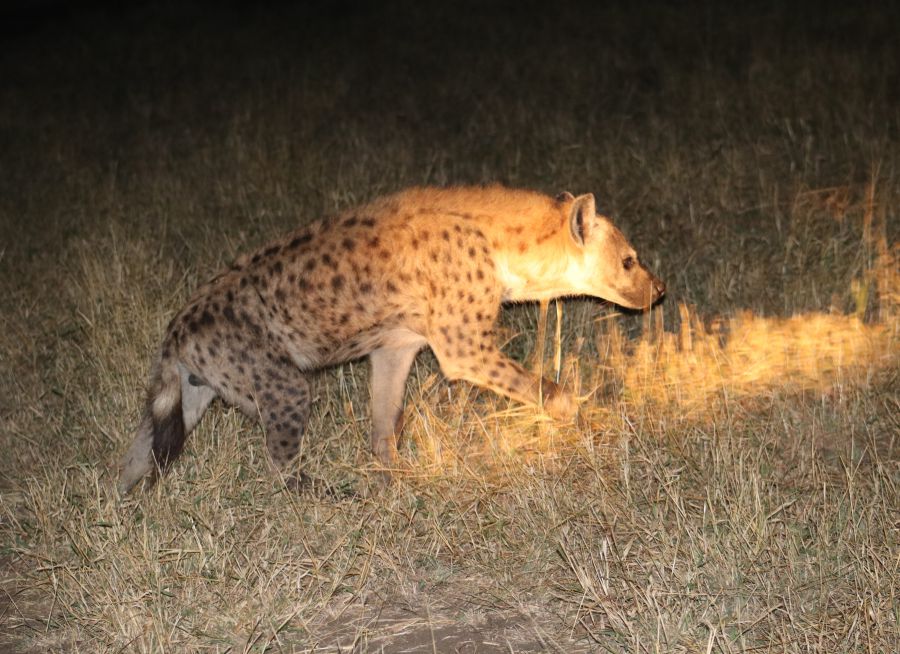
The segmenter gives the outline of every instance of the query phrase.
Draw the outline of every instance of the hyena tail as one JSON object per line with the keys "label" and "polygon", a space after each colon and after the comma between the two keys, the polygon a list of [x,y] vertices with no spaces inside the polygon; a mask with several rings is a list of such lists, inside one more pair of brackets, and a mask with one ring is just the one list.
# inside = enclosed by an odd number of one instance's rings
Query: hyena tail
{"label": "hyena tail", "polygon": [[152,376],[146,406],[133,443],[121,461],[118,488],[121,493],[126,493],[148,473],[158,465],[161,470],[181,452],[187,435],[182,404],[182,373],[177,358],[166,354],[175,348],[165,347]]}

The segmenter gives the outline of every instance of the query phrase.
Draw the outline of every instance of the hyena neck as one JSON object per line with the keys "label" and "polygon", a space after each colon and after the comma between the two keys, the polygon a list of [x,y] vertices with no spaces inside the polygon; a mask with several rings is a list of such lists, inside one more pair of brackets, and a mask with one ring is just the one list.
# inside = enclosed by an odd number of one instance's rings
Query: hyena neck
{"label": "hyena neck", "polygon": [[503,300],[511,302],[548,300],[579,293],[566,278],[566,261],[547,257],[521,257],[502,252],[496,256],[495,263],[497,277],[503,288]]}

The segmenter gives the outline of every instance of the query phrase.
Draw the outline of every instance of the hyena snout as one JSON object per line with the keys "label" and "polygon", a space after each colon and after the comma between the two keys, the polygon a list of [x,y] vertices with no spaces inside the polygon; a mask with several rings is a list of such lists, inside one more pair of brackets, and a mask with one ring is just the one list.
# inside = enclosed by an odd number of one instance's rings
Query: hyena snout
{"label": "hyena snout", "polygon": [[664,281],[658,278],[651,274],[651,285],[652,291],[654,296],[652,301],[655,302],[664,296],[666,291],[666,285]]}
{"label": "hyena snout", "polygon": [[650,307],[658,301],[665,295],[666,289],[666,284],[648,270],[642,267],[632,278],[631,283],[627,291],[623,293],[623,297],[629,302],[624,306],[635,309],[645,309]]}

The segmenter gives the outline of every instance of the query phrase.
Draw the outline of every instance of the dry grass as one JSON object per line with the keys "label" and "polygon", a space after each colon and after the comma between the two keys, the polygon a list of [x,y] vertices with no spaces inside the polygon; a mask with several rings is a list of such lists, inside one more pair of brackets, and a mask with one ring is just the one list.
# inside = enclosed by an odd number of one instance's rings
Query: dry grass
{"label": "dry grass", "polygon": [[[900,316],[897,207],[900,196],[896,15],[755,9],[753,14],[572,8],[529,22],[499,8],[423,10],[402,4],[340,18],[318,8],[205,15],[193,7],[89,14],[9,42],[0,56],[0,363],[0,529],[4,584],[0,647],[19,651],[256,652],[415,651],[508,652],[892,652],[900,649],[898,526]],[[213,407],[164,481],[123,500],[114,491],[113,466],[132,437],[149,363],[166,323],[193,287],[237,254],[298,223],[407,184],[498,180],[547,190],[594,191],[671,289],[663,308],[649,315],[622,315],[591,301],[564,302],[560,375],[586,398],[578,424],[562,425],[465,384],[448,385],[429,354],[419,358],[409,385],[404,470],[392,488],[335,500],[293,495],[269,475],[260,430],[231,409]],[[366,362],[317,374],[317,400],[306,450],[307,471],[343,491],[366,490],[369,473]],[[520,306],[503,313],[506,350],[524,362],[534,355],[538,307]]]}

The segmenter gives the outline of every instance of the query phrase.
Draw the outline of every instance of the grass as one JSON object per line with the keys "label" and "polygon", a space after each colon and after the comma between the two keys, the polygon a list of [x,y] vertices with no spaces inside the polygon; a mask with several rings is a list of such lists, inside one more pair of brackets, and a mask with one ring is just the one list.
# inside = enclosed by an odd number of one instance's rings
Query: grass
{"label": "grass", "polygon": [[[410,651],[687,652],[892,652],[900,647],[898,532],[898,370],[899,57],[887,10],[804,12],[765,5],[732,14],[699,2],[689,13],[662,6],[565,7],[530,21],[519,4],[433,8],[394,3],[340,15],[327,4],[254,11],[186,5],[93,11],[41,24],[0,50],[0,439],[1,648],[17,651],[260,652]],[[292,494],[268,473],[261,430],[229,408],[214,406],[162,483],[126,498],[116,496],[114,468],[136,426],[151,358],[168,320],[196,286],[241,252],[306,221],[405,185],[498,181],[545,190],[593,191],[670,289],[664,306],[649,315],[632,315],[583,299],[562,303],[560,376],[587,397],[577,424],[563,425],[470,386],[446,383],[429,353],[418,357],[408,388],[403,475],[385,491],[335,500]],[[370,473],[367,363],[357,362],[317,374],[306,470],[340,489],[366,489]],[[538,307],[516,305],[502,314],[505,349],[521,361],[535,360]],[[554,368],[555,312],[551,308],[544,368]]]}

